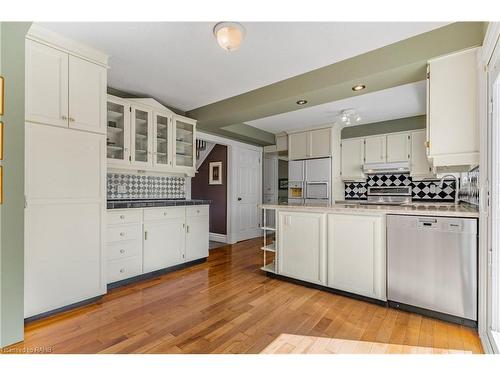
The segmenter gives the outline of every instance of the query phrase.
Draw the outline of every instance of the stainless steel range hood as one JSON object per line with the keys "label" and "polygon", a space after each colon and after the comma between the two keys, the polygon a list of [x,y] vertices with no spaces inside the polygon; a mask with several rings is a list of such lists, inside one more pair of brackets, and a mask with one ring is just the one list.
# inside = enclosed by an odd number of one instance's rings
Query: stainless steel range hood
{"label": "stainless steel range hood", "polygon": [[396,173],[409,173],[410,169],[409,162],[393,162],[391,163],[365,163],[363,166],[363,171],[365,174]]}

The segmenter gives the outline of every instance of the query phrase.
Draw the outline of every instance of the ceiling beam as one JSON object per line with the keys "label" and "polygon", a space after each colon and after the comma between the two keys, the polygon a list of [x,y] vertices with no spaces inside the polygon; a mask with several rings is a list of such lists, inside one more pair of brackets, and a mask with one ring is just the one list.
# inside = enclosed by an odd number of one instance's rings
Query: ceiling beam
{"label": "ceiling beam", "polygon": [[[198,127],[204,131],[222,134],[224,127],[233,132],[233,137],[241,132],[251,133],[257,128],[248,129],[244,122],[300,109],[295,102],[300,99],[305,99],[309,102],[300,108],[309,107],[418,81],[425,79],[427,61],[438,56],[481,45],[484,37],[484,22],[457,22],[357,56],[227,99],[189,111],[185,114],[198,120]],[[366,84],[366,89],[360,92],[355,92],[350,88],[359,83]]]}

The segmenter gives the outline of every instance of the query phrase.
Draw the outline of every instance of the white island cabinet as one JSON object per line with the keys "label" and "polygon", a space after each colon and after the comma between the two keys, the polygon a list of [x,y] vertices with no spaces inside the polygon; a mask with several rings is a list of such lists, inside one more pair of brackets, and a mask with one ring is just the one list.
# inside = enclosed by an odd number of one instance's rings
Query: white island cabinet
{"label": "white island cabinet", "polygon": [[278,259],[278,274],[317,284],[326,284],[326,215],[320,213],[298,212],[287,212],[283,211],[279,213],[279,239],[278,247],[280,251]]}
{"label": "white island cabinet", "polygon": [[378,215],[328,214],[328,286],[337,289],[380,300],[386,300],[385,249],[385,215]]}

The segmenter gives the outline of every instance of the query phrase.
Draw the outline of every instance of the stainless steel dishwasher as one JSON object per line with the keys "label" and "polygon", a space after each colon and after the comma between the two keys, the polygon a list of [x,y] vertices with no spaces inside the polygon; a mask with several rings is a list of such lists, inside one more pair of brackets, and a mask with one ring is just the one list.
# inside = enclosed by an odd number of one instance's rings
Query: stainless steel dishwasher
{"label": "stainless steel dishwasher", "polygon": [[437,312],[437,317],[467,324],[477,320],[477,223],[476,219],[395,215],[387,215],[387,224],[388,299],[392,306],[423,312]]}

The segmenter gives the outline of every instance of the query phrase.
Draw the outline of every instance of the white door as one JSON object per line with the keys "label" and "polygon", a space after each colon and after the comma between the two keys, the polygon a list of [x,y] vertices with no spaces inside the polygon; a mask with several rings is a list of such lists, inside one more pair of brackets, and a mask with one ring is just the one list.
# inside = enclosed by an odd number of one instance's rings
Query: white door
{"label": "white door", "polygon": [[386,136],[369,137],[365,139],[365,163],[382,163],[386,161]]}
{"label": "white door", "polygon": [[253,150],[237,147],[235,147],[235,162],[237,167],[236,176],[236,187],[235,192],[237,231],[236,239],[239,241],[257,237],[261,235],[259,219],[260,215],[258,205],[261,200],[261,153]]}
{"label": "white door", "polygon": [[273,194],[277,195],[278,191],[278,157],[274,156],[265,155],[263,161],[263,193],[267,195]]}
{"label": "white door", "polygon": [[364,178],[364,174],[362,168],[364,160],[364,139],[347,139],[342,141],[341,148],[342,149],[341,156],[341,172],[342,178],[347,180],[354,179],[359,179]]}
{"label": "white door", "polygon": [[100,295],[105,294],[105,281],[102,274],[101,232],[103,207],[101,203],[67,203],[53,201],[49,203],[29,203],[25,213],[25,317],[29,317],[49,311]]}
{"label": "white door", "polygon": [[428,161],[426,149],[426,130],[421,130],[419,131],[415,131],[411,133],[411,157],[410,170],[412,176],[424,176],[424,177],[432,175],[432,169]]}
{"label": "white door", "polygon": [[68,54],[41,44],[30,40],[26,40],[25,82],[26,90],[25,106],[26,120],[29,121],[53,125],[64,127],[68,127]]}
{"label": "white door", "polygon": [[133,105],[132,107],[131,126],[132,131],[131,144],[131,164],[138,166],[143,166],[147,167],[152,165],[152,111],[146,108]]}
{"label": "white door", "polygon": [[84,60],[73,56],[69,56],[69,127],[82,130],[106,134],[106,101],[107,73],[105,67]]}
{"label": "white door", "polygon": [[185,262],[208,257],[209,231],[209,217],[205,215],[201,216],[186,216],[186,246],[185,255],[186,253]]}
{"label": "white door", "polygon": [[185,247],[185,227],[184,218],[173,218],[156,222],[144,224],[143,269],[144,273],[150,272],[176,265],[184,261]]}
{"label": "white door", "polygon": [[281,211],[278,216],[279,226],[278,246],[279,250],[278,265],[278,272],[282,275],[318,284],[324,284],[326,281],[326,218],[324,214],[303,212],[285,212]]}
{"label": "white door", "polygon": [[369,297],[386,300],[385,268],[385,225],[383,217],[341,214],[329,214],[328,219],[328,286],[337,289],[350,292]]}
{"label": "white door", "polygon": [[310,149],[309,153],[309,157],[314,158],[327,157],[331,156],[331,128],[315,130],[309,132],[310,143],[309,145]]}
{"label": "white door", "polygon": [[404,162],[410,160],[410,133],[398,133],[394,134],[387,134],[387,162]]}
{"label": "white door", "polygon": [[309,136],[308,132],[303,132],[299,133],[289,134],[288,148],[289,147],[288,151],[288,155],[290,160],[304,159],[309,156]]}

